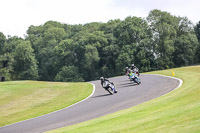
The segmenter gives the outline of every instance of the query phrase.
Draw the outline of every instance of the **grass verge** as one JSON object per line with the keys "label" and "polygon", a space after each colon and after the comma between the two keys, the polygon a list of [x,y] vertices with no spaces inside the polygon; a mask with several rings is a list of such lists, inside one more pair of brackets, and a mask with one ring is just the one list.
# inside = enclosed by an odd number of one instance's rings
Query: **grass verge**
{"label": "grass verge", "polygon": [[102,117],[85,122],[78,124],[58,129],[47,132],[50,133],[69,133],[67,132],[74,133],[112,133],[138,133],[136,132],[143,133],[155,133],[159,132],[170,133],[195,133],[200,132],[200,66],[194,66],[190,67],[185,67],[160,71],[151,72],[146,74],[157,74],[171,76],[173,70],[176,77],[182,79],[183,83],[181,87],[165,95],[131,108],[124,110]]}
{"label": "grass verge", "polygon": [[77,102],[82,100],[91,94],[93,90],[93,86],[91,84],[87,83],[75,83],[53,82],[31,81],[9,81],[7,82],[0,82],[0,126],[2,126],[17,122],[31,118],[46,114],[66,107],[71,105]]}

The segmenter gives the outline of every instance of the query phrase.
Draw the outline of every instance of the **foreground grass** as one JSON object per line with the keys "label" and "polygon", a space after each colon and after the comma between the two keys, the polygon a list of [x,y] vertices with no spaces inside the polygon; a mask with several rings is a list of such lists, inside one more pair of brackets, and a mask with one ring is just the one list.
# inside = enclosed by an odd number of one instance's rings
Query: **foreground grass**
{"label": "foreground grass", "polygon": [[0,82],[0,126],[2,126],[20,121],[31,118],[35,117],[64,108],[84,99],[92,93],[93,87],[91,84],[87,83],[70,83],[52,82],[30,81],[11,81],[7,82]]}
{"label": "foreground grass", "polygon": [[[137,133],[135,132],[144,133],[153,133],[157,132],[164,133],[162,132],[175,133],[195,133],[200,132],[200,66],[195,66],[191,67],[188,67],[173,69],[175,73],[175,77],[179,78],[183,80],[183,85],[179,88],[165,95],[147,102],[131,108],[124,110],[102,117],[82,123],[50,131],[49,133],[62,133],[66,132],[75,133],[110,133],[108,132],[117,133]],[[169,70],[151,72],[148,74],[158,74],[172,76],[172,69]]]}

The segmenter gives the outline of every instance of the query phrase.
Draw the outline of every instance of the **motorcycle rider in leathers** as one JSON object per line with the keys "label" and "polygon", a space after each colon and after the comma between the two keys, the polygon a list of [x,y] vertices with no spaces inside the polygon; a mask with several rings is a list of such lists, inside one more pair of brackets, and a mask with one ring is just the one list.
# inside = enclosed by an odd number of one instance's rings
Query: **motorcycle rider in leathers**
{"label": "motorcycle rider in leathers", "polygon": [[[111,84],[114,85],[112,81],[111,83],[107,78],[102,77],[100,78],[102,87],[103,87],[103,83],[106,81],[107,81]],[[114,87],[114,92],[117,93],[117,89],[115,88]],[[113,89],[113,88],[112,87],[112,89]]]}
{"label": "motorcycle rider in leathers", "polygon": [[130,69],[138,75],[138,78],[140,76],[139,71],[139,69],[133,64],[132,64]]}

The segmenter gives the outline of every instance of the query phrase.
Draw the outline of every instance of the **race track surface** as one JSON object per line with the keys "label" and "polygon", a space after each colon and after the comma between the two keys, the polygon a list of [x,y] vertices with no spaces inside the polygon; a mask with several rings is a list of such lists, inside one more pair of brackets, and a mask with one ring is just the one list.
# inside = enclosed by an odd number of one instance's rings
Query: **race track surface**
{"label": "race track surface", "polygon": [[108,79],[114,83],[118,90],[118,94],[111,95],[101,87],[100,80],[90,82],[95,84],[95,92],[91,97],[84,101],[68,108],[45,115],[10,125],[2,127],[0,127],[0,133],[39,133],[69,125],[75,124],[95,118],[124,109],[137,105],[165,94],[171,91],[179,86],[179,80],[167,77],[160,76],[156,75],[150,75],[142,74],[140,77],[142,83],[139,85],[134,84],[129,81],[127,77],[123,76],[121,77],[110,78]]}

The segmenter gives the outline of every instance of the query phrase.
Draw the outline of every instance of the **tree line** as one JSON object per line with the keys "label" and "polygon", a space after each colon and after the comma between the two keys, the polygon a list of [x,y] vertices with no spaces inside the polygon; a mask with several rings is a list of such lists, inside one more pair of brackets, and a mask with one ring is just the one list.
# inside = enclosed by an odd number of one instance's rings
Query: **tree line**
{"label": "tree line", "polygon": [[178,67],[200,63],[200,21],[195,25],[186,17],[180,17],[174,16],[167,12],[155,9],[149,12],[149,14],[146,18],[134,17],[129,16],[123,20],[111,20],[106,23],[94,22],[81,25],[75,25],[65,24],[54,21],[49,21],[42,25],[38,26],[31,25],[28,29],[25,38],[6,36],[0,32],[0,75],[5,76],[7,80],[32,80],[55,81],[71,81],[75,82],[88,81],[97,79],[101,76],[110,77],[124,74],[125,67],[133,63],[143,72],[166,69],[176,67]]}

